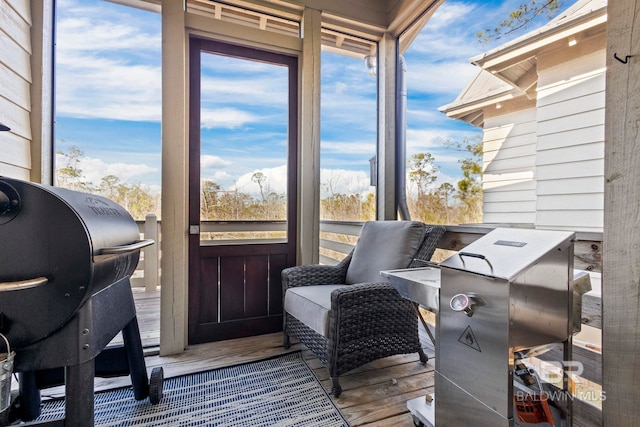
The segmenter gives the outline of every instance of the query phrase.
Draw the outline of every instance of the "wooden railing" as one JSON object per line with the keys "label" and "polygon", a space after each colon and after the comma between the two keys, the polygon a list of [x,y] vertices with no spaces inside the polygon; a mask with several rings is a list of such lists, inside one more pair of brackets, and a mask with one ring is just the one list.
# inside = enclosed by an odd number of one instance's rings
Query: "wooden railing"
{"label": "wooden railing", "polygon": [[160,241],[161,237],[160,228],[160,223],[155,215],[151,214],[146,216],[145,221],[136,221],[141,237],[145,239],[152,239],[157,243],[142,249],[139,263],[131,279],[131,283],[132,287],[144,287],[146,291],[155,291],[160,284]]}
{"label": "wooden railing", "polygon": [[[574,262],[574,269],[599,272],[602,268],[602,233],[595,233],[577,232],[574,248],[575,257]],[[438,244],[438,249],[449,251],[458,251],[497,227],[513,227],[513,225],[505,224],[475,224],[469,225],[446,226],[447,231]],[[363,223],[355,222],[322,221],[320,228],[321,234],[320,245],[321,249],[329,249],[344,256],[353,248],[354,244],[346,243],[342,240],[332,240],[322,236],[328,233],[349,236],[358,236]],[[341,259],[325,256],[321,258],[321,263],[328,264],[335,264]],[[520,227],[532,228],[530,226],[520,225]]]}
{"label": "wooden railing", "polygon": [[[320,230],[320,247],[322,252],[330,252],[332,256],[322,253],[320,257],[320,264],[334,264],[338,262],[352,250],[363,223],[357,222],[321,221]],[[153,289],[159,284],[159,269],[161,223],[157,220],[155,215],[148,215],[145,221],[136,221],[142,237],[155,240],[157,243],[144,249],[133,282],[133,286],[142,286]],[[574,249],[575,254],[574,268],[587,271],[600,272],[602,268],[602,233],[578,233]],[[226,222],[201,222],[201,233],[224,233],[245,232],[249,233],[266,232],[281,232],[285,230],[286,223],[282,221],[230,221]],[[447,231],[438,244],[438,249],[444,251],[458,251],[498,226],[486,224],[473,225],[447,226]],[[270,241],[275,239],[248,239],[244,242],[259,242]],[[215,243],[223,244],[228,241],[222,240]]]}

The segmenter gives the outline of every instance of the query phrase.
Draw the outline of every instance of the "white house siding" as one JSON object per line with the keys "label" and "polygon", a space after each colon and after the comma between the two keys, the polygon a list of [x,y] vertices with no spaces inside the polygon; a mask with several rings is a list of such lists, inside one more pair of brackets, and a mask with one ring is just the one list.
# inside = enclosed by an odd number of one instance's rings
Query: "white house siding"
{"label": "white house siding", "polygon": [[485,119],[483,139],[484,148],[483,163],[483,190],[484,194],[483,223],[534,223],[536,216],[536,188],[535,184],[536,134],[536,108],[528,108],[506,114]]}
{"label": "white house siding", "polygon": [[567,61],[566,54],[562,62],[558,62],[560,54],[541,55],[538,59],[538,71],[539,75],[537,104],[538,112],[537,119],[538,151],[536,160],[537,182],[537,199],[535,224],[538,228],[601,232],[603,225],[604,193],[604,129],[605,107],[605,50],[599,49]]}
{"label": "white house siding", "polygon": [[29,0],[0,0],[0,89],[0,122],[10,127],[12,131],[0,133],[0,175],[29,180],[31,166],[30,145],[32,140],[30,123],[31,45],[30,40],[31,18]]}

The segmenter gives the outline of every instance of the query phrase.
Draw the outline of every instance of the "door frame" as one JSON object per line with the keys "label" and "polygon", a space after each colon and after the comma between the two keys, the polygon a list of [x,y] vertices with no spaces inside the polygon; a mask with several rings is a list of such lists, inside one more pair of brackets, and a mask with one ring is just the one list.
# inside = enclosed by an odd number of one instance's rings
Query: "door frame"
{"label": "door frame", "polygon": [[[295,265],[296,260],[298,220],[298,182],[299,96],[298,57],[286,54],[214,40],[191,34],[189,38],[189,79],[188,156],[189,169],[188,178],[188,187],[189,225],[200,225],[200,178],[201,96],[201,75],[200,58],[201,52],[205,52],[278,65],[286,66],[288,70],[288,120],[287,137],[288,142],[287,161],[287,241],[276,245],[286,245],[287,265]],[[189,291],[188,304],[188,343],[201,342],[213,336],[211,332],[198,327],[203,298],[201,284],[201,248],[199,235],[188,234]],[[229,253],[240,254],[243,246],[248,255],[258,252],[269,253],[269,248],[264,244],[234,244]],[[274,320],[281,328],[281,321],[271,319],[269,328],[273,329]],[[259,321],[251,323],[259,326]]]}

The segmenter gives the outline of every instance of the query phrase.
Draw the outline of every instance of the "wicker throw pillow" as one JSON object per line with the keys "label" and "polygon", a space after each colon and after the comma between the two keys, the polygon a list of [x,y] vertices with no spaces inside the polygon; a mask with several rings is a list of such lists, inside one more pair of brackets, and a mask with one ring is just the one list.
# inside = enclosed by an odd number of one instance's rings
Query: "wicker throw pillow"
{"label": "wicker throw pillow", "polygon": [[378,282],[383,281],[380,275],[380,271],[392,269],[406,268],[410,264],[418,250],[422,240],[425,228],[423,223],[415,221],[369,221],[364,224],[362,229],[346,274],[346,284]]}

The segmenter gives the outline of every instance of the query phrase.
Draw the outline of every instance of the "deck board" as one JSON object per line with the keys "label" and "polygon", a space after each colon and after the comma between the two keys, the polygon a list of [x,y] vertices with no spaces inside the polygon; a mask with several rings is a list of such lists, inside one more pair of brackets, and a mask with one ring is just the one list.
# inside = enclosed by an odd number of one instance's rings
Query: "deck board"
{"label": "deck board", "polygon": [[[414,425],[412,418],[406,407],[407,400],[432,392],[434,385],[434,349],[421,325],[420,338],[430,359],[426,366],[421,364],[417,354],[399,355],[380,359],[341,375],[342,395],[338,398],[331,397],[352,426],[381,427],[389,426],[410,427]],[[134,296],[141,336],[146,353],[146,365],[149,372],[155,367],[162,366],[166,378],[204,370],[259,360],[293,351],[302,350],[304,358],[328,393],[331,386],[327,371],[319,360],[301,344],[295,342],[289,350],[284,350],[281,333],[270,334],[190,346],[184,353],[172,356],[159,356],[156,351],[159,342],[160,290],[148,292],[134,287]],[[96,391],[131,384],[128,377],[108,378],[97,378],[95,382]],[[59,395],[63,390],[49,390],[47,395]],[[121,343],[121,338],[117,337],[112,343]]]}

